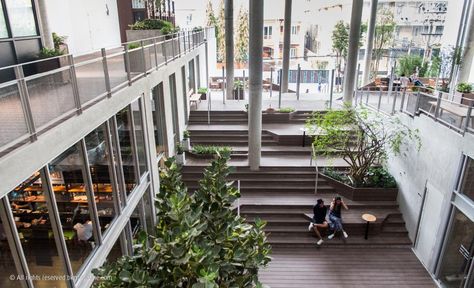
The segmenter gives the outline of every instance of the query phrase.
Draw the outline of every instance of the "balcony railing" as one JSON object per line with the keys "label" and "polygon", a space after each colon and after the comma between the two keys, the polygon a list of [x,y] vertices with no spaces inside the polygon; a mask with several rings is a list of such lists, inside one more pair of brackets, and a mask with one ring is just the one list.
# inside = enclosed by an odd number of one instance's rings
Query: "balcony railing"
{"label": "balcony railing", "polygon": [[426,88],[420,87],[418,91],[400,91],[399,88],[394,88],[393,91],[384,91],[380,87],[378,91],[374,91],[372,86],[372,90],[366,89],[361,89],[356,91],[354,99],[355,105],[364,105],[375,110],[386,114],[393,115],[398,112],[405,113],[413,117],[420,114],[424,114],[438,122],[462,134],[467,132],[474,133],[474,114],[473,109],[474,103],[474,99],[468,99],[456,94],[450,94]]}
{"label": "balcony railing", "polygon": [[205,36],[208,29],[197,31],[183,31],[173,34],[124,43],[119,47],[101,50],[77,57],[66,55],[0,68],[0,74],[5,81],[4,75],[14,75],[12,80],[0,84],[0,157],[26,143],[33,142],[43,133],[66,119],[80,114],[86,109],[96,103],[108,97],[113,97],[114,92],[131,85],[137,80],[195,49],[205,42]]}

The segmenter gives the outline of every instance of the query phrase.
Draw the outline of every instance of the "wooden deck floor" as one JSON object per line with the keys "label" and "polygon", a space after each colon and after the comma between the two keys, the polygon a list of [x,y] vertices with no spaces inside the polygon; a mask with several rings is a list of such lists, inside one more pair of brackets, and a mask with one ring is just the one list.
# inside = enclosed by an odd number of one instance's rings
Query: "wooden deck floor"
{"label": "wooden deck floor", "polygon": [[318,248],[300,247],[273,247],[272,257],[273,259],[269,266],[260,272],[260,279],[264,285],[273,288],[282,287],[286,288],[325,287],[390,287],[436,287],[434,282],[409,247],[389,247],[383,248],[345,246],[341,247],[326,247]]}

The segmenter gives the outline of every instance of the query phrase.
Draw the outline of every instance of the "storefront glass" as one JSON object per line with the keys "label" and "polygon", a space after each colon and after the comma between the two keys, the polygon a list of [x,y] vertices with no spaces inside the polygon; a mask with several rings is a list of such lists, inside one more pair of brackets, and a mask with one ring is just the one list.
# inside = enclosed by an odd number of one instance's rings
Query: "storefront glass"
{"label": "storefront glass", "polygon": [[0,38],[8,38],[8,33],[5,19],[5,15],[3,9],[3,7],[0,1]]}
{"label": "storefront glass", "polygon": [[473,201],[474,201],[474,161],[473,159],[466,156],[467,160],[466,159],[467,163],[466,164],[463,178],[461,182],[460,192],[468,197]]}
{"label": "storefront glass", "polygon": [[[12,191],[8,195],[17,230],[33,282],[36,287],[66,287],[65,281],[57,279],[61,279],[65,274],[63,267],[63,262],[59,256],[52,229],[48,209],[46,206],[45,194],[39,173],[35,173]],[[58,276],[54,281],[54,276]]]}
{"label": "storefront glass", "polygon": [[115,219],[116,215],[114,204],[114,199],[118,196],[118,192],[114,190],[112,183],[111,172],[110,157],[106,140],[106,128],[104,123],[85,137],[87,151],[89,163],[89,168],[93,185],[94,193],[97,199],[96,204],[101,228],[103,232],[108,228],[111,222]]}
{"label": "storefront glass", "polygon": [[13,37],[33,36],[37,35],[36,23],[31,0],[6,0],[6,5],[10,22]]}
{"label": "storefront glass", "polygon": [[154,129],[155,141],[157,156],[163,153],[167,154],[166,129],[166,122],[164,104],[164,100],[163,83],[159,83],[157,86],[152,89],[153,104],[153,117]]}
{"label": "storefront glass", "polygon": [[[15,268],[15,264],[13,258],[7,239],[4,225],[0,219],[0,287],[10,288],[14,288],[18,287],[19,283],[15,278],[11,279],[11,276],[17,277],[18,274]],[[2,209],[0,206],[0,210]]]}
{"label": "storefront glass", "polygon": [[132,130],[129,105],[123,109],[116,115],[117,121],[117,130],[119,137],[120,151],[122,159],[122,167],[124,175],[126,186],[127,196],[137,184],[136,180],[135,167],[133,147],[132,136]]}
{"label": "storefront glass", "polygon": [[147,170],[147,163],[145,147],[145,137],[144,133],[145,127],[141,117],[142,113],[140,103],[140,98],[131,104],[134,120],[134,125],[137,147],[137,152],[139,163],[139,167],[140,175],[143,175]]}
{"label": "storefront glass", "polygon": [[[96,236],[93,228],[94,224],[94,218],[91,212],[91,207],[89,206],[88,199],[84,177],[82,170],[85,170],[84,163],[79,152],[79,143],[71,147],[60,155],[49,164],[49,169],[52,181],[65,240],[74,275],[78,272],[83,264],[87,262],[89,256],[96,245],[95,240]],[[95,196],[96,204],[99,196]]]}
{"label": "storefront glass", "polygon": [[452,226],[449,232],[448,230],[447,242],[442,259],[439,279],[444,285],[444,287],[452,288],[465,287],[466,283],[468,283],[468,272],[472,264],[472,260],[474,255],[474,222],[472,221],[465,215],[462,212],[455,208],[452,221]]}

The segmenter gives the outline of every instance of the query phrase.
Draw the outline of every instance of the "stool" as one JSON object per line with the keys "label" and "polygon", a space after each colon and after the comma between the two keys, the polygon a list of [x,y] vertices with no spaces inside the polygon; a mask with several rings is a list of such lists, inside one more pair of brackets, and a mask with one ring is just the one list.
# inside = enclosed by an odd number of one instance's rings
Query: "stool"
{"label": "stool", "polygon": [[366,222],[365,239],[367,240],[368,239],[368,235],[369,227],[370,222],[374,222],[376,221],[376,217],[374,215],[370,214],[363,214],[362,217],[362,219],[366,221]]}

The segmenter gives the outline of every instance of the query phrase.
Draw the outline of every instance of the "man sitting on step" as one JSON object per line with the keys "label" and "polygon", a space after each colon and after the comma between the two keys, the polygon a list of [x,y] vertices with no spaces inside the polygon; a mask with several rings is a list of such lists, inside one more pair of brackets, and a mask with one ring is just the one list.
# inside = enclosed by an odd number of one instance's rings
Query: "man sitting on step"
{"label": "man sitting on step", "polygon": [[312,221],[309,226],[308,229],[309,231],[314,230],[316,236],[320,239],[317,241],[317,245],[321,245],[323,243],[323,239],[321,235],[320,229],[325,229],[328,227],[328,223],[326,220],[327,208],[324,204],[324,202],[322,199],[318,199],[316,205],[314,205],[313,209],[313,213],[314,213]]}

